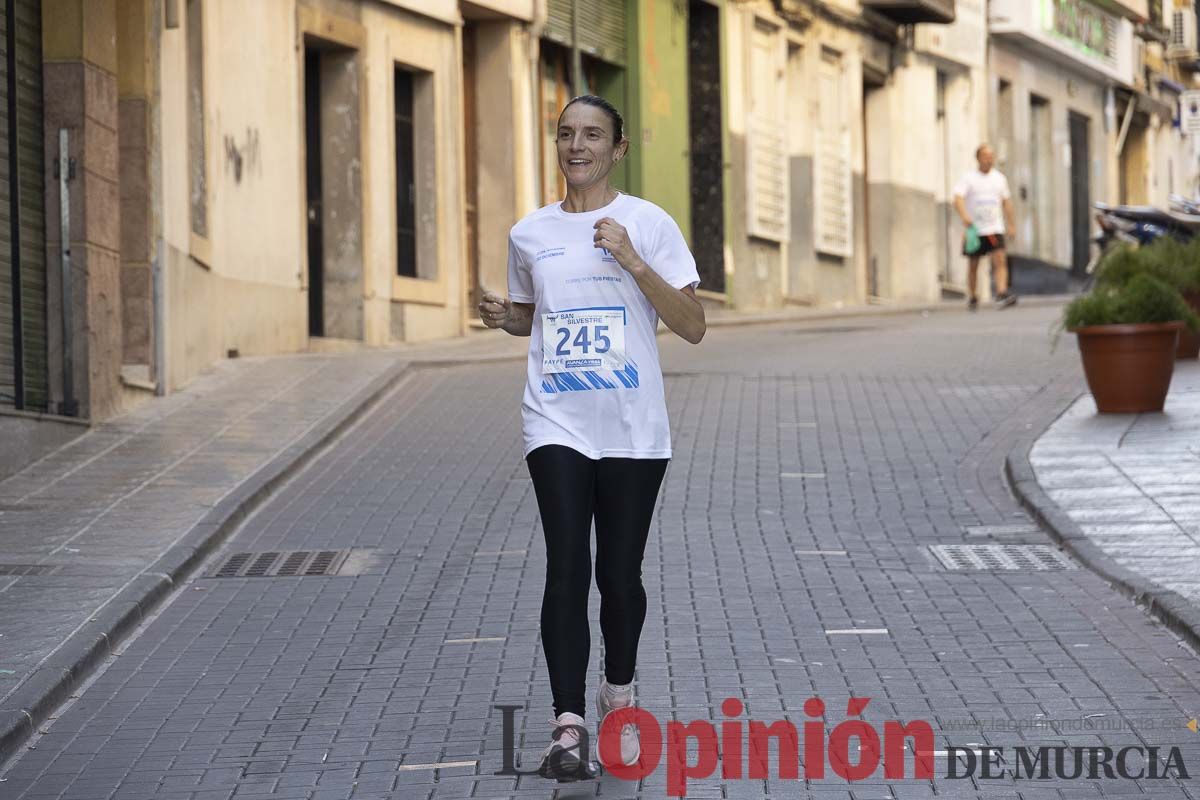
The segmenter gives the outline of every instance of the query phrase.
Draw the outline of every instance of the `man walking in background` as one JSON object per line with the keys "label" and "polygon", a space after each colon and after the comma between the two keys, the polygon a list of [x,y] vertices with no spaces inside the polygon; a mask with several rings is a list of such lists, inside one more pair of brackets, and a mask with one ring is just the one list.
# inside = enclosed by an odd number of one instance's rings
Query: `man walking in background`
{"label": "man walking in background", "polygon": [[977,285],[979,260],[983,255],[990,255],[996,293],[995,302],[998,309],[1016,304],[1017,297],[1009,291],[1005,236],[1006,231],[1011,239],[1015,231],[1014,213],[1007,178],[994,167],[994,151],[985,142],[976,149],[978,168],[964,175],[954,189],[954,206],[967,228],[962,252],[969,257],[968,287],[969,291],[968,310],[975,311],[978,305]]}

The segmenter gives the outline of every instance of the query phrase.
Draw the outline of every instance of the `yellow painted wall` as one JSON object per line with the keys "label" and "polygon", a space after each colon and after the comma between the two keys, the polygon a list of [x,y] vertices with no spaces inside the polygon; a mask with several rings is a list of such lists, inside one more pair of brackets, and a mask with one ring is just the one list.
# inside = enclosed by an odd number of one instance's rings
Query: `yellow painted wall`
{"label": "yellow painted wall", "polygon": [[687,238],[691,239],[690,177],[688,155],[689,140],[687,50],[687,6],[671,0],[643,0],[633,5],[637,12],[635,24],[637,46],[628,71],[632,85],[630,95],[637,102],[628,115],[637,128],[629,133],[635,174],[632,181],[634,192],[660,206],[674,218]]}

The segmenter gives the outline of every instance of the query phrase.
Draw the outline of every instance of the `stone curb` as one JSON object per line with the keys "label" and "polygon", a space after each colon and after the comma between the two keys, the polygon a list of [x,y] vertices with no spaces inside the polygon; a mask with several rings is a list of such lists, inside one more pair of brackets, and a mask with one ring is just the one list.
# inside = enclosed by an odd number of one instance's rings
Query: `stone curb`
{"label": "stone curb", "polygon": [[1018,501],[1044,530],[1089,569],[1096,573],[1136,603],[1143,606],[1193,647],[1200,648],[1200,608],[1177,593],[1162,587],[1143,576],[1119,564],[1082,531],[1073,519],[1049,498],[1039,483],[1029,458],[1030,452],[1044,430],[1024,435],[1010,450],[1005,460],[1005,477]]}
{"label": "stone curb", "polygon": [[[740,316],[736,311],[729,314],[710,317],[707,321],[708,327],[735,327],[773,323],[817,321],[844,318],[855,318],[900,315],[927,312],[966,312],[965,303],[955,302],[940,303],[854,306],[840,308],[816,308],[791,311],[763,312],[751,312]],[[1074,295],[1027,295],[1021,297],[1017,307],[1044,307],[1062,305],[1071,299]],[[979,313],[990,313],[994,310],[984,305]]]}
{"label": "stone curb", "polygon": [[237,526],[289,478],[307,465],[319,451],[365,414],[391,389],[416,369],[430,366],[403,360],[390,367],[321,420],[299,440],[290,445],[227,494],[187,532],[111,598],[84,624],[62,643],[41,666],[27,677],[0,709],[0,765],[15,755],[19,747],[116,647],[118,643],[152,613],[177,585],[185,581],[210,554],[220,547]]}

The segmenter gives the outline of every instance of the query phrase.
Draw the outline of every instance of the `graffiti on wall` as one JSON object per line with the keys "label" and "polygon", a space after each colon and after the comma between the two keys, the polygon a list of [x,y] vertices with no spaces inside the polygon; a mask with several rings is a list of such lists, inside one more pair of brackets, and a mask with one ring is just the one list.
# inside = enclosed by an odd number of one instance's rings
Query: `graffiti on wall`
{"label": "graffiti on wall", "polygon": [[240,143],[236,136],[226,134],[224,138],[226,170],[232,172],[235,183],[240,183],[244,174],[254,174],[261,175],[261,165],[258,132],[256,128],[247,127]]}

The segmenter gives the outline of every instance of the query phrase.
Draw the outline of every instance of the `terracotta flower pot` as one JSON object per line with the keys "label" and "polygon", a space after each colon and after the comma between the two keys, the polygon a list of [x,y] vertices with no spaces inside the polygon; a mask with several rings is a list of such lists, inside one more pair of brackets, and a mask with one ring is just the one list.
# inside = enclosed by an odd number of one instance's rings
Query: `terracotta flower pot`
{"label": "terracotta flower pot", "polygon": [[1138,413],[1162,411],[1173,372],[1178,336],[1185,323],[1179,322],[1085,326],[1072,330],[1077,334],[1086,380],[1101,413]]}
{"label": "terracotta flower pot", "polygon": [[[1181,330],[1176,352],[1176,359],[1196,359],[1200,354],[1200,334],[1194,333],[1185,327]],[[1200,314],[1200,292],[1194,291],[1187,291],[1182,293],[1185,300],[1194,311]]]}

